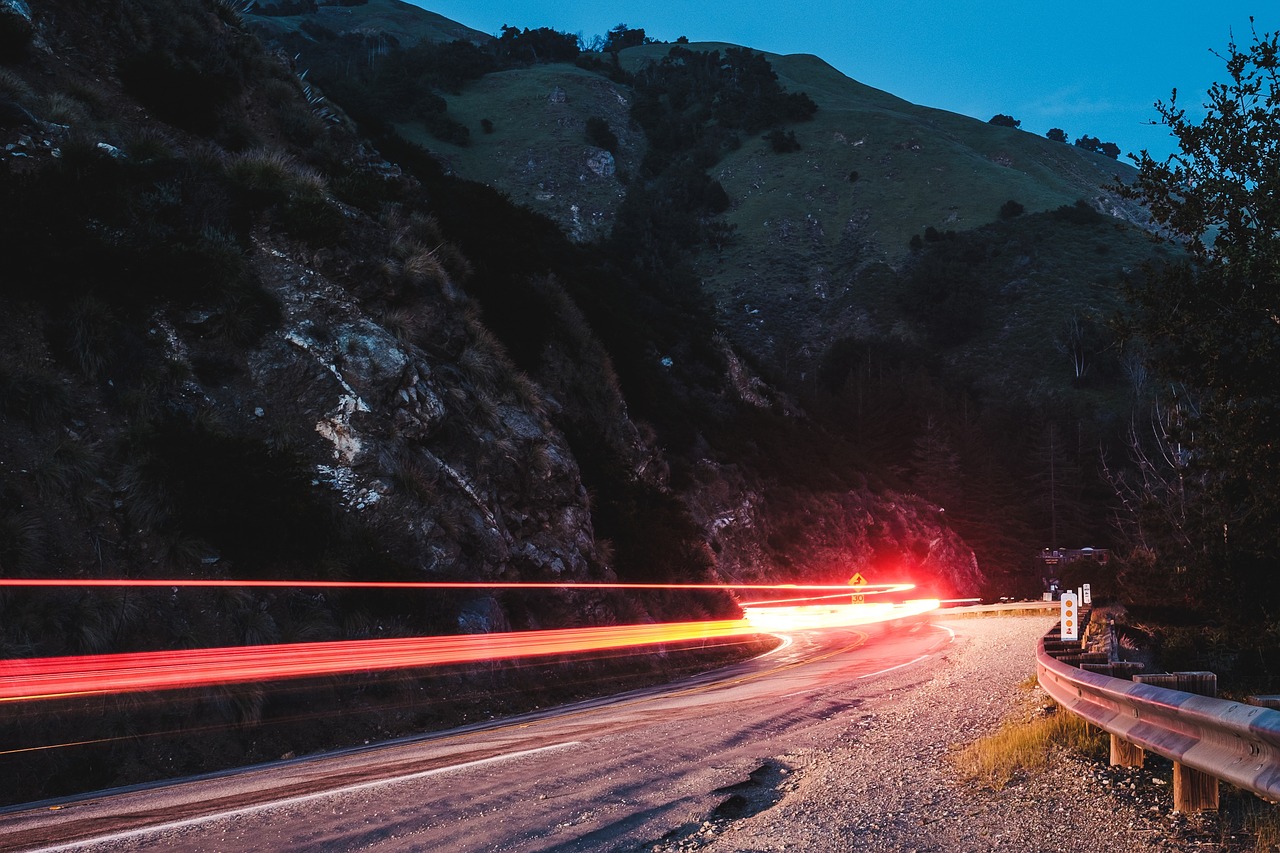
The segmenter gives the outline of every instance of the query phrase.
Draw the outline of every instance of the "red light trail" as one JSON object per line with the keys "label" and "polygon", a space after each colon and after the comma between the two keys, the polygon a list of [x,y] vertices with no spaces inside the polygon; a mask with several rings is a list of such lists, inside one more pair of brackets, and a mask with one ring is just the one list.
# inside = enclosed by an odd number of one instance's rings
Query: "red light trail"
{"label": "red light trail", "polygon": [[[590,652],[894,620],[938,608],[937,600],[874,604],[812,604],[854,594],[901,592],[912,588],[912,584],[842,585],[804,584],[655,584],[552,582],[523,583],[176,579],[54,579],[0,578],[0,588],[257,588],[474,590],[478,589],[725,590],[779,590],[828,594],[744,603],[742,619],[352,641],[338,641],[0,660],[0,703],[79,696],[174,689],[249,682]],[[783,606],[806,601],[804,606]]]}
{"label": "red light trail", "polygon": [[755,634],[759,631],[749,621],[741,619],[483,634],[289,644],[7,660],[0,661],[0,702],[205,686],[209,685],[486,661],[519,657],[555,655]]}
{"label": "red light trail", "polygon": [[793,584],[634,583],[612,582],[542,582],[364,581],[195,579],[96,579],[0,578],[0,588],[87,588],[91,587],[132,588],[259,588],[314,589],[416,589],[431,590],[502,589],[592,589],[615,590],[753,590],[836,591],[865,593],[897,591],[913,588],[911,584],[869,584],[855,589],[847,585]]}

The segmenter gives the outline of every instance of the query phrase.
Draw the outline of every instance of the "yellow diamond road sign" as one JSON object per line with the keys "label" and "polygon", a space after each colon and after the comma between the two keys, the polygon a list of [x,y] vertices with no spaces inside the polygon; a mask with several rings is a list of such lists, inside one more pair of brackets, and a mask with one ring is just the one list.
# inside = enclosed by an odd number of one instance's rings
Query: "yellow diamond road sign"
{"label": "yellow diamond road sign", "polygon": [[848,582],[849,585],[862,586],[867,584],[867,580],[859,573],[856,573]]}

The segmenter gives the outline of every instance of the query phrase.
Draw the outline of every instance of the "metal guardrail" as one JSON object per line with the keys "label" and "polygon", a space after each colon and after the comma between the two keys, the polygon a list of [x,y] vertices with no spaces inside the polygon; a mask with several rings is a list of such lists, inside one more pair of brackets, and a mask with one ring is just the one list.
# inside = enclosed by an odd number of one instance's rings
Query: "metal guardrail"
{"label": "metal guardrail", "polygon": [[[1272,801],[1280,801],[1280,711],[1220,699],[1117,678],[1071,666],[1046,652],[1046,641],[1053,642],[1053,631],[1037,644],[1037,674],[1040,685],[1058,704],[1112,735],[1112,764],[1142,765],[1142,754],[1127,745],[1157,754],[1174,761],[1174,806],[1185,813],[1217,808],[1217,780],[1225,781]],[[1211,794],[1194,770],[1210,778]],[[1117,753],[1131,758],[1117,760]]]}

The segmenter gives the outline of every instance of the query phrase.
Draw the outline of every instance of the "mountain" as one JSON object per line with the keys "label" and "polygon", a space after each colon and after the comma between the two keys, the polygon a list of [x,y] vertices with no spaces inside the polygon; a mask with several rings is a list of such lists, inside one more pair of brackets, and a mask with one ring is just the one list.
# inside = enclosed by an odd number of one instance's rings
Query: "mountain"
{"label": "mountain", "polygon": [[[702,285],[715,304],[718,321],[747,350],[794,381],[812,379],[826,351],[846,339],[918,344],[922,330],[900,307],[901,276],[912,260],[910,241],[932,227],[943,233],[1004,228],[999,237],[1017,261],[990,284],[996,315],[969,345],[947,354],[956,362],[980,361],[981,367],[961,374],[989,391],[1045,386],[1064,391],[1062,369],[1006,374],[1020,366],[1062,367],[1061,359],[1048,353],[1006,360],[994,335],[1011,338],[1024,350],[1046,342],[1045,327],[1057,332],[1076,314],[1103,315],[1117,308],[1117,300],[1098,294],[1098,279],[1115,278],[1163,249],[1153,247],[1146,212],[1118,195],[1113,184],[1131,179],[1133,167],[1099,154],[1022,131],[912,104],[852,80],[815,56],[763,54],[786,90],[808,94],[819,107],[810,121],[792,126],[799,149],[779,155],[764,136],[744,137],[709,172],[732,200],[722,220],[732,232],[731,246],[701,246],[694,261]],[[644,133],[629,119],[635,88],[568,63],[544,64],[490,74],[445,97],[450,115],[475,130],[487,116],[498,117],[491,132],[472,132],[463,145],[440,140],[413,119],[397,121],[397,128],[457,175],[486,183],[555,221],[578,241],[609,235],[626,192],[626,177],[637,172],[646,151]],[[1079,239],[1068,222],[1031,229],[1000,217],[1005,204],[1015,201],[1025,215],[1046,214],[1082,200],[1119,228],[1098,228],[1094,252],[1107,257],[1080,266],[1075,258],[1045,257],[1045,248],[1062,241],[1072,256]],[[581,132],[589,118],[603,118],[619,139],[608,171],[598,169],[599,150]],[[619,67],[633,73],[666,57],[673,45],[646,44],[618,51]],[[678,45],[679,49],[720,53],[740,47],[723,43]]]}
{"label": "mountain", "polygon": [[[1060,536],[1097,543],[1109,534],[1098,452],[1122,455],[1140,356],[1115,336],[1115,321],[1125,312],[1123,290],[1145,265],[1177,254],[1148,228],[1149,216],[1116,191],[1134,170],[1098,153],[1002,126],[915,105],[858,83],[813,56],[777,56],[727,44],[646,44],[642,31],[618,29],[602,54],[558,44],[552,31],[508,27],[483,49],[426,41],[379,67],[353,71],[354,46],[314,28],[308,40],[285,43],[366,126],[384,123],[388,133],[426,152],[447,174],[483,183],[557,224],[578,246],[596,246],[651,276],[641,289],[687,314],[707,314],[703,337],[717,337],[754,384],[792,401],[853,444],[851,465],[941,505],[960,492],[970,524],[951,519],[978,550],[979,563],[1003,579],[1022,573],[1033,542]],[[932,422],[959,459],[953,488],[928,494],[917,459]],[[1071,494],[1043,495],[1045,445],[1063,449],[1058,433],[1074,434]],[[685,322],[668,316],[651,325],[649,344],[660,350],[680,343],[659,341],[662,330]],[[627,387],[629,355],[604,336]],[[678,449],[659,431],[668,449],[697,468],[699,450]],[[1001,547],[983,541],[997,525],[1009,530]],[[1059,503],[1068,505],[1069,527],[1054,525]],[[992,519],[1007,502],[1018,510],[1000,525]],[[1002,479],[1009,493],[994,502],[988,491]],[[440,74],[444,57],[466,73]],[[729,78],[751,80],[751,94]]]}
{"label": "mountain", "polygon": [[[775,57],[726,45],[627,45],[583,55],[572,36],[524,28],[489,37],[395,0],[264,6],[254,15],[232,0],[44,0],[0,5],[0,225],[6,253],[0,300],[0,574],[7,577],[702,582],[912,580],[939,594],[1032,594],[1039,583],[1028,567],[1051,531],[1103,538],[1106,510],[1093,460],[1124,418],[1129,378],[1105,323],[1129,269],[1164,250],[1102,186],[1116,163],[1019,132],[913,106],[850,81],[813,57]],[[97,595],[70,590],[0,596],[0,648],[10,657],[709,618],[738,612],[730,595],[493,592],[424,598],[368,592],[143,592],[123,588]],[[288,692],[254,687],[193,695],[145,711],[159,730],[209,723],[207,738],[172,765],[160,740],[81,768],[71,756],[23,765],[32,790],[66,790],[247,761],[362,737],[364,722],[398,732],[557,697],[555,677],[518,668],[323,683]],[[585,670],[617,677],[654,677],[690,663],[668,654]],[[76,733],[88,741],[134,718],[123,700]],[[55,741],[62,716],[35,713],[13,723]],[[318,707],[345,711],[341,726],[288,724]]]}

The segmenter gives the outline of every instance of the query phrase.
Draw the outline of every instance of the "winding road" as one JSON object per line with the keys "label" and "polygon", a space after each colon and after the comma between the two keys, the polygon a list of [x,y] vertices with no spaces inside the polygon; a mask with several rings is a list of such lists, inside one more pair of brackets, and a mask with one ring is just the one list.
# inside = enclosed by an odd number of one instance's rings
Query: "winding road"
{"label": "winding road", "polygon": [[692,834],[706,821],[735,819],[761,812],[780,800],[795,769],[777,757],[789,752],[820,749],[824,722],[855,709],[884,674],[917,666],[949,645],[955,633],[946,627],[919,621],[909,626],[831,629],[786,635],[778,649],[758,658],[671,684],[485,724],[302,759],[283,761],[227,773],[0,811],[0,850],[113,850],[173,849],[220,852],[275,850],[583,851],[644,849]]}

